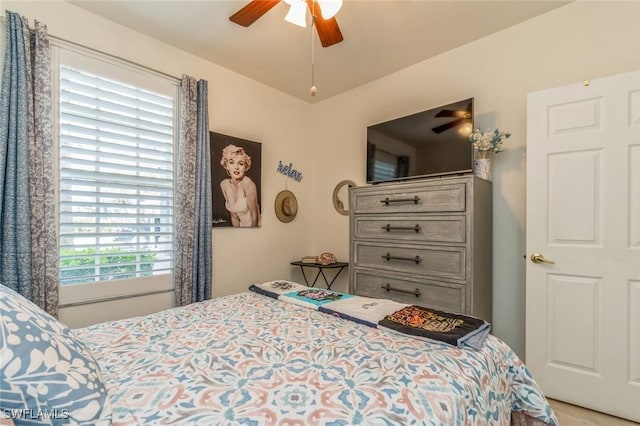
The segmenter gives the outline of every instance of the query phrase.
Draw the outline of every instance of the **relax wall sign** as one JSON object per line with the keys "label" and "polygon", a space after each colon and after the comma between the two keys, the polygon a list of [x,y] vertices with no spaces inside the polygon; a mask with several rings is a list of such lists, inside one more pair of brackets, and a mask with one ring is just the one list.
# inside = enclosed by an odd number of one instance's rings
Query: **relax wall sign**
{"label": "relax wall sign", "polygon": [[301,181],[303,176],[302,173],[293,168],[291,161],[288,165],[284,165],[281,160],[279,163],[277,167],[277,171],[282,174],[289,177],[297,182]]}

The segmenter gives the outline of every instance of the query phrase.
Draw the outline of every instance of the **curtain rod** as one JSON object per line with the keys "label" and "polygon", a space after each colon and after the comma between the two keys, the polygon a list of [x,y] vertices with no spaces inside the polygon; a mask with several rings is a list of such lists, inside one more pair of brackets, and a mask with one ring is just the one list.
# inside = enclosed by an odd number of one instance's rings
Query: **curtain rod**
{"label": "curtain rod", "polygon": [[[86,46],[51,34],[47,32],[47,36],[51,41],[64,43],[76,47],[117,60],[153,73],[171,80],[177,83],[183,79],[172,75],[152,68],[115,55],[103,52],[97,49]],[[0,22],[6,25],[7,21],[5,15],[0,15]],[[28,30],[33,33],[33,29]]]}
{"label": "curtain rod", "polygon": [[172,75],[152,68],[135,62],[125,58],[119,56],[104,52],[94,48],[88,47],[79,43],[71,41],[55,36],[48,34],[49,39],[56,45],[56,42],[69,45],[86,50],[90,52],[105,56],[123,62],[127,64],[144,70],[158,75],[168,79],[172,80],[177,83],[181,81],[182,79]]}

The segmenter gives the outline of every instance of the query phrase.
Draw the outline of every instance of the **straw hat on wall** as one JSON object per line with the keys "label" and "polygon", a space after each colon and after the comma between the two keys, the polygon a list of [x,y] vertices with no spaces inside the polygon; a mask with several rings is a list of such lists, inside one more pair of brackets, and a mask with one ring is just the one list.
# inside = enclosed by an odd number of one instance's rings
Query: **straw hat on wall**
{"label": "straw hat on wall", "polygon": [[284,190],[277,194],[274,205],[276,215],[279,220],[284,223],[289,223],[296,217],[298,208],[296,196],[292,192],[287,190]]}

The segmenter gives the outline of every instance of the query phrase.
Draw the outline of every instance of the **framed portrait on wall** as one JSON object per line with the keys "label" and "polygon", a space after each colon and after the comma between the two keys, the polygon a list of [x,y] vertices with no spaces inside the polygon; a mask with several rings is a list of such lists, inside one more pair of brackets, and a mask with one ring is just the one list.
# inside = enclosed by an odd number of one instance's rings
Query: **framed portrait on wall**
{"label": "framed portrait on wall", "polygon": [[211,172],[212,180],[213,227],[261,227],[261,143],[247,140],[210,131]]}

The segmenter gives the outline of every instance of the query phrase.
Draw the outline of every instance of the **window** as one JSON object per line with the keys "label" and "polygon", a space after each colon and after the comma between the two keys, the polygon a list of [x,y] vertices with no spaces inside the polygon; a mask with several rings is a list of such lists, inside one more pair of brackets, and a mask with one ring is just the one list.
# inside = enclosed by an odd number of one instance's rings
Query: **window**
{"label": "window", "polygon": [[60,305],[94,299],[170,289],[172,285],[173,256],[174,165],[176,130],[177,83],[134,66],[67,46],[54,47],[55,81],[54,99],[58,147],[60,294]]}

